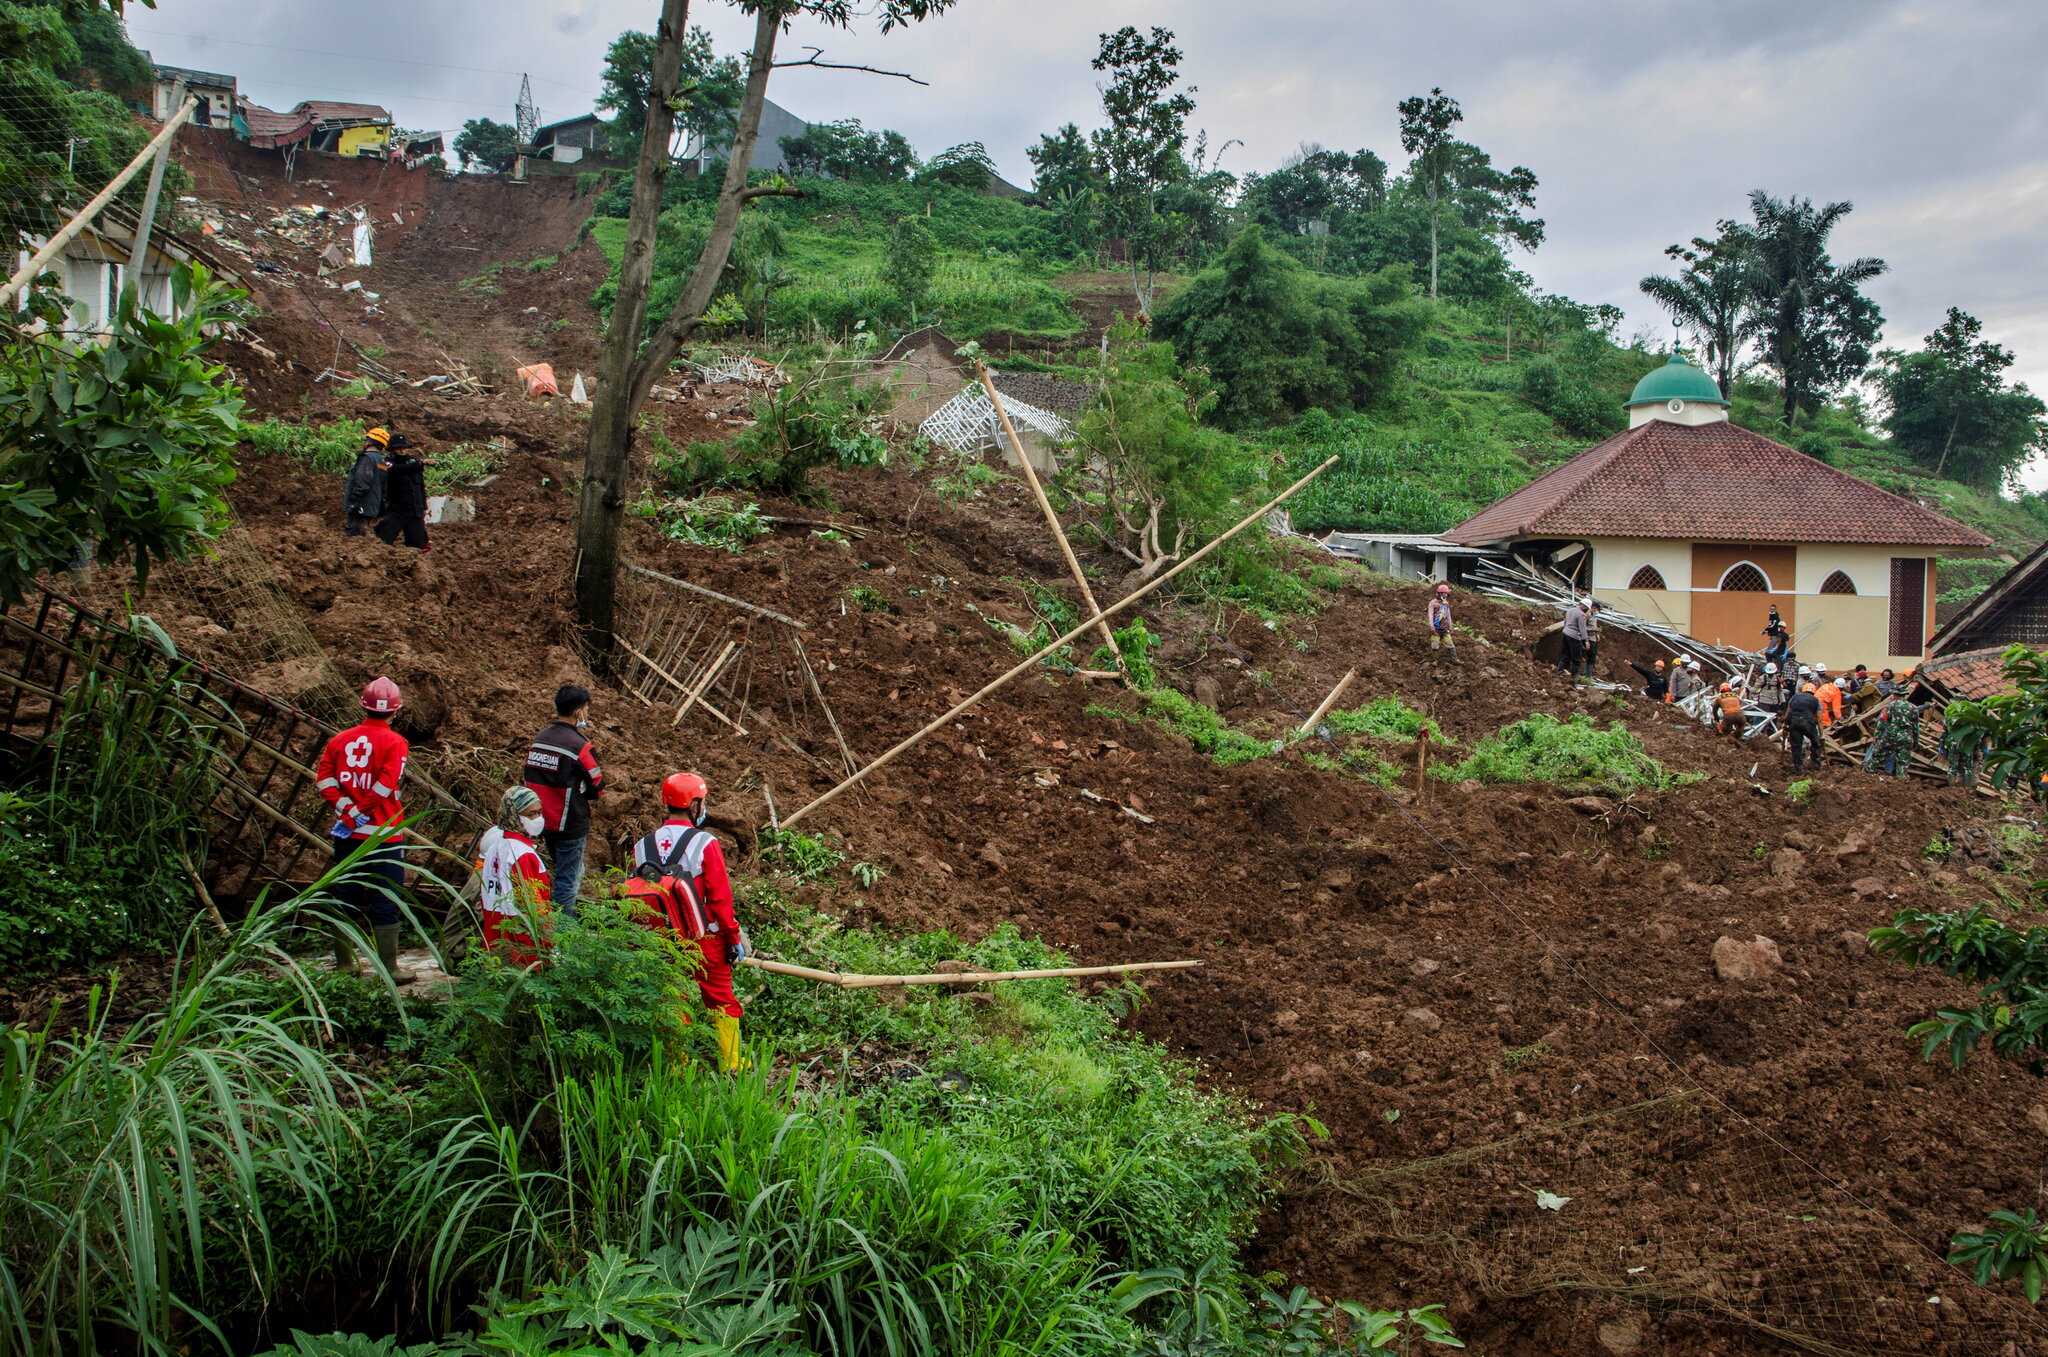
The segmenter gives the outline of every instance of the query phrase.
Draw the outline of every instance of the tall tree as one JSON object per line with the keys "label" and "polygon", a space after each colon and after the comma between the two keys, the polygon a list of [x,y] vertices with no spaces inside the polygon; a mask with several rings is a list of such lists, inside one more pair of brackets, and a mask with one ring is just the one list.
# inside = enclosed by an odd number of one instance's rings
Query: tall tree
{"label": "tall tree", "polygon": [[781,138],[779,144],[791,174],[798,177],[825,177],[863,183],[894,183],[906,181],[917,167],[917,158],[907,138],[895,130],[867,131],[858,118],[809,125],[801,135]]}
{"label": "tall tree", "polygon": [[1714,239],[1695,237],[1689,244],[1668,246],[1664,254],[1686,265],[1676,276],[1649,276],[1640,281],[1640,289],[1671,314],[1675,322],[1693,334],[1724,397],[1728,396],[1741,367],[1752,299],[1750,275],[1754,240],[1749,231],[1736,222],[1723,220]]}
{"label": "tall tree", "polygon": [[799,14],[843,30],[861,16],[877,15],[881,32],[945,12],[955,0],[880,0],[865,6],[854,0],[732,0],[756,21],[730,157],[708,234],[691,275],[665,317],[649,331],[646,324],[662,195],[672,164],[670,149],[678,114],[689,105],[681,75],[690,0],[664,0],[655,39],[647,113],[638,156],[625,245],[588,428],[583,483],[578,505],[576,593],[579,625],[595,665],[608,668],[611,660],[616,590],[632,426],[651,389],[696,331],[721,282],[745,206],[756,198],[797,194],[785,184],[748,185],[748,167],[756,144],[779,34]]}
{"label": "tall tree", "polygon": [[[736,117],[745,73],[737,57],[716,57],[709,32],[694,26],[686,35],[680,56],[681,84],[685,107],[677,111],[676,125],[691,139],[708,145],[730,134]],[[653,68],[655,35],[634,31],[621,32],[608,49],[602,89],[595,107],[614,114],[606,134],[610,150],[615,155],[631,154],[637,148],[644,129]]]}
{"label": "tall tree", "polygon": [[1414,96],[1398,103],[1402,147],[1412,156],[1409,178],[1428,206],[1430,238],[1430,300],[1438,300],[1438,273],[1441,202],[1450,192],[1458,142],[1451,136],[1451,129],[1464,118],[1460,104],[1435,87],[1428,96]]}
{"label": "tall tree", "polygon": [[1783,387],[1783,418],[1789,427],[1800,410],[1815,410],[1833,393],[1861,375],[1871,362],[1872,348],[1883,326],[1879,307],[1861,292],[1861,285],[1887,271],[1885,261],[1869,256],[1836,266],[1827,252],[1829,235],[1854,206],[1845,200],[1817,208],[1811,200],[1792,196],[1779,200],[1758,189],[1750,194],[1753,245],[1747,272],[1754,303],[1749,332],[1758,340],[1763,362],[1777,373]]}
{"label": "tall tree", "polygon": [[1918,353],[1886,352],[1877,380],[1889,412],[1884,424],[1902,450],[1922,464],[1991,493],[1997,491],[2037,452],[2048,450],[2048,407],[2022,383],[2007,387],[2004,373],[2016,359],[2012,351],[1982,338],[1978,319],[1951,306],[1943,324],[1926,338],[1924,348]]}
{"label": "tall tree", "polygon": [[911,326],[916,327],[920,313],[930,293],[936,262],[936,240],[920,218],[907,214],[893,225],[885,242],[883,260],[883,279],[904,303]]}
{"label": "tall tree", "polygon": [[1278,232],[1295,235],[1307,232],[1311,222],[1322,221],[1334,229],[1352,214],[1378,212],[1384,207],[1387,193],[1387,163],[1376,154],[1365,148],[1349,154],[1306,143],[1272,172],[1247,179],[1241,206],[1249,219]]}
{"label": "tall tree", "polygon": [[1494,167],[1490,155],[1471,143],[1459,141],[1450,144],[1449,195],[1451,204],[1461,222],[1505,246],[1516,245],[1533,252],[1544,240],[1545,221],[1526,215],[1524,210],[1533,208],[1537,177],[1527,166],[1516,166],[1505,172]]}
{"label": "tall tree", "polygon": [[1093,68],[1110,76],[1100,92],[1107,124],[1092,135],[1108,231],[1125,239],[1136,307],[1141,315],[1150,317],[1159,264],[1172,249],[1175,223],[1162,221],[1158,201],[1164,187],[1189,174],[1183,156],[1187,141],[1186,123],[1194,108],[1193,87],[1178,91],[1180,53],[1169,30],[1154,26],[1147,37],[1129,25],[1102,36]]}
{"label": "tall tree", "polygon": [[467,120],[452,146],[465,165],[480,165],[490,172],[502,173],[511,168],[518,155],[517,130],[509,125],[485,118]]}

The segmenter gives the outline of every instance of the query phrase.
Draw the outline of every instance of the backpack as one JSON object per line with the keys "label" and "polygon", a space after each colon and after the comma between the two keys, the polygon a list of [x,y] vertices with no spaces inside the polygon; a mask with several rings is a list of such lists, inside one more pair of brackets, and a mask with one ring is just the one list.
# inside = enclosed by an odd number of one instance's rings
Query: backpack
{"label": "backpack", "polygon": [[652,911],[652,916],[641,921],[658,931],[665,924],[684,940],[693,941],[719,931],[693,879],[675,874],[688,849],[703,830],[692,826],[679,836],[669,854],[657,861],[654,856],[655,835],[646,835],[636,847],[637,860],[632,873],[616,890],[620,900],[637,900]]}

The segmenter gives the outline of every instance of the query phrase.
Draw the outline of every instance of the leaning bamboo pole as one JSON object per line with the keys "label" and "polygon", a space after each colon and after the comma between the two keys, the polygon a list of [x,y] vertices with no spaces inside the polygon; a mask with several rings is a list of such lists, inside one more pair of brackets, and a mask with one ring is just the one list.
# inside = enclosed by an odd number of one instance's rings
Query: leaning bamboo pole
{"label": "leaning bamboo pole", "polygon": [[4,284],[0,284],[0,306],[4,306],[41,272],[75,236],[79,234],[132,178],[151,161],[182,125],[189,121],[197,105],[196,99],[188,99],[184,105],[166,121],[163,127],[126,167],[61,228]]}
{"label": "leaning bamboo pole", "polygon": [[785,829],[844,793],[1003,686],[1023,674],[1109,616],[1125,610],[1164,585],[1292,497],[1338,460],[1334,454],[1278,495],[1186,559],[1121,600],[1097,612],[895,746],[784,820]]}
{"label": "leaning bamboo pole", "polygon": [[975,984],[989,982],[1053,978],[1076,978],[1138,971],[1193,968],[1203,964],[1196,960],[1132,963],[1118,965],[995,972],[981,971],[912,975],[874,975],[826,971],[748,956],[740,964],[773,973],[851,988],[952,984]]}
{"label": "leaning bamboo pole", "polygon": [[1357,672],[1355,668],[1345,674],[1311,715],[1303,721],[1299,728],[1300,733],[1305,734],[1311,733],[1340,699],[1355,679]]}
{"label": "leaning bamboo pole", "polygon": [[[1099,611],[1096,599],[1059,520],[1030,461],[986,366],[981,360],[975,359],[975,370],[1034,497],[1058,544],[1071,575],[1080,590],[1085,607],[1091,613]],[[1126,677],[1124,658],[1107,620],[1100,624],[1099,631],[1119,675]]]}

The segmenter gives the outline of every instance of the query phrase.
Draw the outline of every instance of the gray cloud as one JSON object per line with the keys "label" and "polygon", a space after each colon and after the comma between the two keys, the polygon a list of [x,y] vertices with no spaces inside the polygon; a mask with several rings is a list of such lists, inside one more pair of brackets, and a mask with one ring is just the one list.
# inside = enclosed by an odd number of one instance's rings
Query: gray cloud
{"label": "gray cloud", "polygon": [[[962,0],[952,14],[886,38],[798,24],[784,50],[820,43],[834,58],[914,71],[931,85],[814,70],[778,74],[772,97],[815,121],[845,116],[900,129],[924,152],[981,139],[1010,179],[1028,183],[1027,145],[1064,121],[1090,126],[1097,113],[1096,34],[1125,22],[1175,29],[1212,145],[1238,138],[1224,165],[1239,172],[1270,167],[1304,141],[1374,149],[1399,164],[1394,103],[1437,84],[1463,101],[1466,133],[1501,161],[1533,167],[1551,243],[1519,261],[1546,289],[1626,308],[1632,325],[1662,326],[1635,288],[1640,276],[1663,268],[1662,248],[1742,212],[1751,188],[1857,204],[1839,234],[1838,255],[1880,254],[1893,268],[1872,290],[1889,316],[1888,342],[1912,346],[1955,304],[1979,315],[2038,390],[2048,385],[2048,105],[2037,72],[2048,59],[2048,7],[1983,0],[1447,0],[1290,0],[1259,6],[1204,0]],[[545,117],[584,112],[598,87],[604,47],[621,28],[652,25],[652,0],[515,0],[463,5],[331,0],[163,0],[158,11],[130,9],[138,41],[168,61],[236,71],[255,97],[278,106],[303,97],[357,97],[388,104],[405,123],[454,127],[470,116],[509,118],[518,76],[530,70]],[[751,26],[733,7],[699,2],[696,16],[728,51],[745,46]]]}

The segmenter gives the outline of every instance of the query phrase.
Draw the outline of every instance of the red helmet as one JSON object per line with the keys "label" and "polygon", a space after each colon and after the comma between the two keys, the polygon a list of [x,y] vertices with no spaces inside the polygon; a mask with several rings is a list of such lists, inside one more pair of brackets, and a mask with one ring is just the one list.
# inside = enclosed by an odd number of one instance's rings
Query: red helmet
{"label": "red helmet", "polygon": [[361,705],[363,710],[374,715],[391,715],[403,708],[403,699],[398,685],[387,677],[380,676],[369,683],[362,692]]}
{"label": "red helmet", "polygon": [[1436,588],[1436,593],[1451,593],[1451,587],[1446,583],[1439,583]]}
{"label": "red helmet", "polygon": [[694,803],[708,798],[708,786],[702,777],[695,773],[683,772],[669,775],[663,782],[661,790],[664,805],[670,809],[686,810]]}

